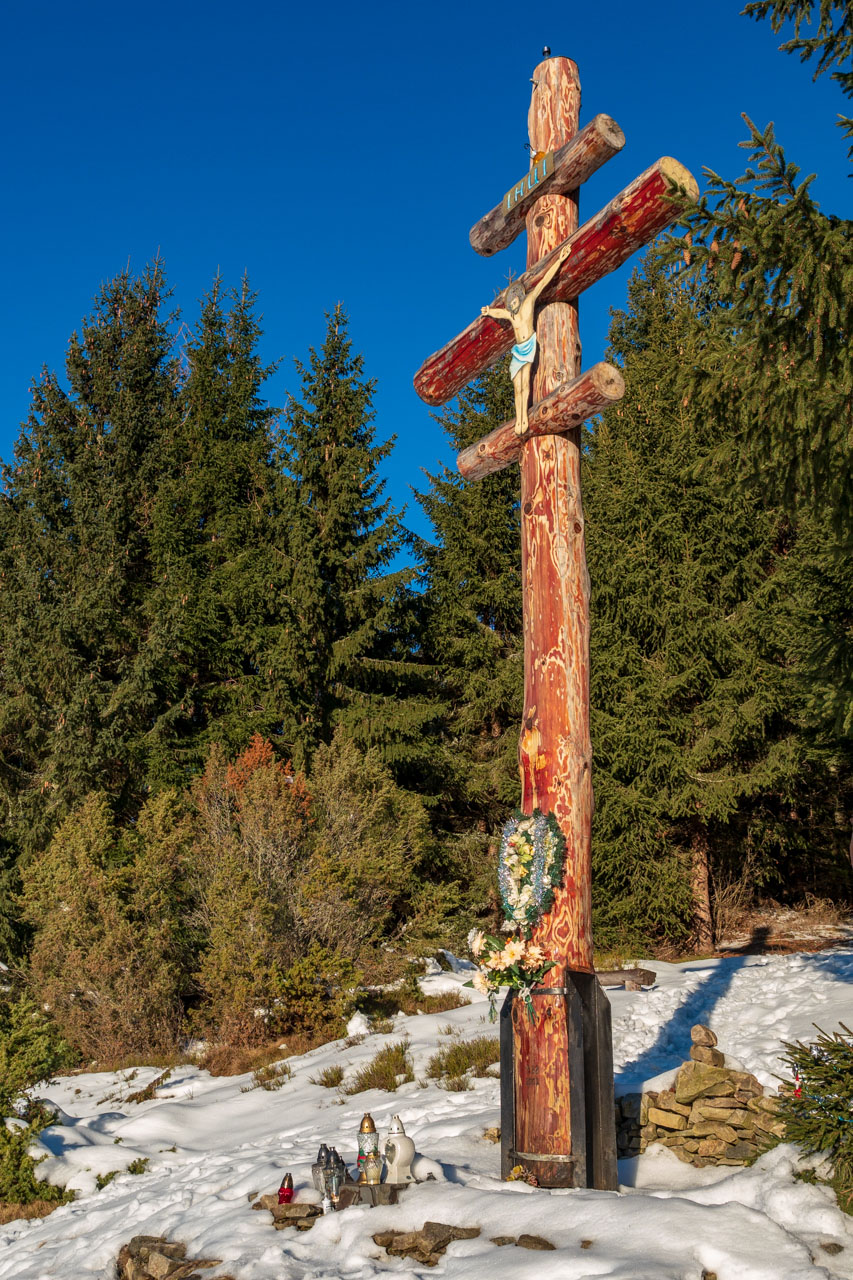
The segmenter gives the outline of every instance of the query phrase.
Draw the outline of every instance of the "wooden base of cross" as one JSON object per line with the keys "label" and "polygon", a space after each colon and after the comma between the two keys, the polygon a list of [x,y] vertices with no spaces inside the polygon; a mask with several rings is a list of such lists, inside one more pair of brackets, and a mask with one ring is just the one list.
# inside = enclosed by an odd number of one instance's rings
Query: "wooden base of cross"
{"label": "wooden base of cross", "polygon": [[663,230],[699,192],[691,173],[670,157],[657,161],[579,230],[577,187],[624,144],[623,132],[609,117],[599,116],[579,134],[580,85],[576,65],[567,58],[548,57],[535,68],[528,122],[533,167],[471,231],[472,246],[486,256],[507,245],[527,226],[527,271],[460,334],[426,361],[414,379],[417,392],[428,404],[442,404],[513,347],[520,434],[507,422],[458,456],[461,475],[474,481],[517,460],[520,466],[525,688],[519,755],[522,812],[555,814],[566,842],[565,873],[550,910],[534,929],[533,939],[554,962],[544,985],[531,990],[532,1013],[520,999],[507,998],[501,1016],[502,1174],[507,1178],[516,1166],[543,1187],[616,1187],[612,1052],[609,1004],[594,974],[591,925],[592,754],[589,729],[589,594],[580,481],[583,423],[625,392],[620,372],[602,363],[581,374],[577,296]]}

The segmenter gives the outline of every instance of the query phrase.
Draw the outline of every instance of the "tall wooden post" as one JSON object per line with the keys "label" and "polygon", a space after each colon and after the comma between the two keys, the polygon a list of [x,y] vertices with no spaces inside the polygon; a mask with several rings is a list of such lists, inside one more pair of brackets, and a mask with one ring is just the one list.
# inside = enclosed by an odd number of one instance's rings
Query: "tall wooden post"
{"label": "tall wooden post", "polygon": [[[576,428],[565,433],[531,438],[521,453],[521,531],[525,669],[524,709],[519,750],[523,812],[554,812],[568,845],[565,876],[550,913],[542,919],[534,937],[557,962],[544,993],[535,996],[536,1019],[529,1018],[520,1000],[514,1005],[514,1157],[545,1186],[580,1185],[587,1183],[582,1042],[573,1023],[581,1017],[568,970],[592,974],[590,836],[593,805],[589,721],[589,591],[580,480],[580,430]],[[575,63],[564,57],[544,60],[536,69],[527,126],[533,154],[562,147],[578,130],[581,85]],[[544,306],[537,317],[538,358],[532,398],[537,402],[581,371],[577,298]],[[541,197],[527,215],[527,264],[530,268],[578,230],[578,191]]]}
{"label": "tall wooden post", "polygon": [[[582,422],[624,393],[620,371],[600,364],[581,374],[577,294],[618,266],[671,222],[683,206],[698,197],[698,185],[686,169],[668,156],[657,161],[579,229],[577,187],[624,144],[624,135],[612,119],[600,115],[578,135],[580,87],[576,64],[547,52],[535,70],[528,122],[533,162],[529,173],[471,230],[471,245],[486,256],[510,243],[521,228],[519,204],[527,203],[528,267],[520,283],[523,292],[535,290],[537,355],[528,413],[500,427],[459,455],[460,472],[473,481],[518,459],[520,465],[525,688],[519,759],[523,811],[555,814],[568,847],[563,882],[533,936],[554,964],[543,987],[531,989],[532,1016],[522,1001],[508,998],[501,1015],[502,1172],[520,1164],[539,1185],[616,1187],[612,1052],[609,1004],[595,976],[592,957],[590,844],[593,807],[589,713],[589,592],[580,481]],[[530,335],[506,308],[508,290],[458,335],[423,363],[414,380],[419,395],[429,404],[443,404],[477,374]]]}

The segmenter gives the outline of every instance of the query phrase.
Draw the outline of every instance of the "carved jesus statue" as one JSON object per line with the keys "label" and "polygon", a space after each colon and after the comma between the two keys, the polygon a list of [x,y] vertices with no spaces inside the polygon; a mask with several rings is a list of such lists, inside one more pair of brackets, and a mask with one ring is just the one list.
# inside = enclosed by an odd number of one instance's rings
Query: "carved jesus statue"
{"label": "carved jesus statue", "polygon": [[510,372],[513,383],[516,415],[515,424],[515,433],[520,436],[527,432],[532,366],[536,356],[535,309],[539,297],[571,252],[570,245],[564,245],[557,257],[536,286],[526,293],[520,284],[512,284],[506,292],[507,308],[481,307],[481,313],[497,320],[508,320],[512,325],[516,341],[512,349]]}

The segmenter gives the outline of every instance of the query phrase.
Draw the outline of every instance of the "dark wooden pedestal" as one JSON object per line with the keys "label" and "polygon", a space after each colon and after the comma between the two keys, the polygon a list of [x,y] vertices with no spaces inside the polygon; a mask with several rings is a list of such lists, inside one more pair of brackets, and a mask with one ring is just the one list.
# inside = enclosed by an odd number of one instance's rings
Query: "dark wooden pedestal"
{"label": "dark wooden pedestal", "polygon": [[[505,1180],[515,1166],[520,1165],[544,1186],[581,1186],[614,1191],[618,1184],[617,1174],[611,1018],[609,1002],[594,973],[568,971],[566,990],[562,991],[566,1022],[566,1074],[571,1095],[571,1136],[566,1150],[530,1151],[517,1141],[514,1018],[529,1016],[512,991],[506,997],[500,1016],[501,1114],[501,1174]],[[534,1016],[541,1016],[536,1007],[543,1002],[533,990]],[[545,988],[541,994],[553,998],[554,990]]]}

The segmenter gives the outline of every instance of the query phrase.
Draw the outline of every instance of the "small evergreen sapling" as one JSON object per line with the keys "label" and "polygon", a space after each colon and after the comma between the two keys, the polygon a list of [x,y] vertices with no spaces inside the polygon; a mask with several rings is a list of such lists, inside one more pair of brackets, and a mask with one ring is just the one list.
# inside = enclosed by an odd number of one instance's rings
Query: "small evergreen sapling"
{"label": "small evergreen sapling", "polygon": [[824,1153],[831,1159],[833,1174],[832,1182],[842,1208],[853,1213],[853,1030],[841,1023],[841,1030],[829,1034],[818,1028],[818,1038],[810,1044],[785,1043],[785,1060],[791,1068],[795,1082],[793,1089],[784,1095],[780,1117],[785,1121],[787,1139],[798,1143],[807,1154]]}

